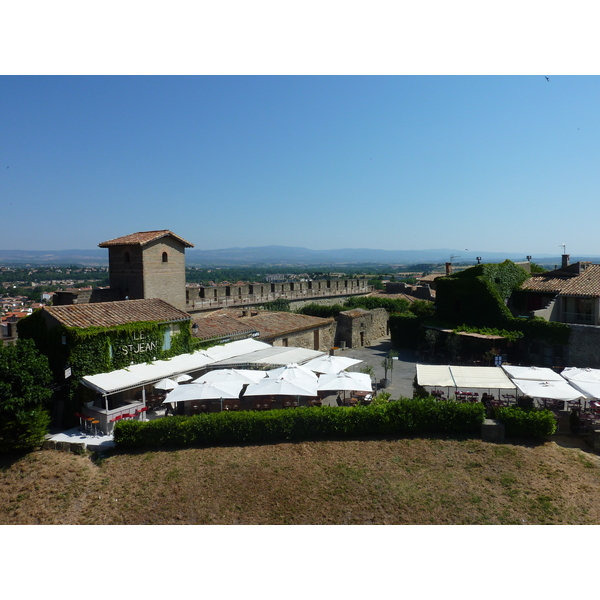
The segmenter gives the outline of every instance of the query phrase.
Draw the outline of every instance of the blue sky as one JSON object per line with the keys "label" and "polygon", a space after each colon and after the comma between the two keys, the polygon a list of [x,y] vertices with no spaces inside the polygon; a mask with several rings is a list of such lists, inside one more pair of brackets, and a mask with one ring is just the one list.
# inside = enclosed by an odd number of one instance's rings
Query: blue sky
{"label": "blue sky", "polygon": [[0,249],[45,249],[90,248],[105,240],[137,231],[169,228],[201,249],[271,245],[303,246],[314,249],[349,248],[414,249],[446,248],[556,255],[564,242],[568,253],[600,255],[600,239],[596,232],[600,209],[598,201],[600,170],[600,77],[594,76],[505,76],[372,76],[0,76],[0,200],[5,218]]}

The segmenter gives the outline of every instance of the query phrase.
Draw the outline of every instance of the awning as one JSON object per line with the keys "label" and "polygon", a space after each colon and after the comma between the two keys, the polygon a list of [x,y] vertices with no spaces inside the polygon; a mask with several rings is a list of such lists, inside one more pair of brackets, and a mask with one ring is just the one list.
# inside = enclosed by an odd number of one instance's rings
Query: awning
{"label": "awning", "polygon": [[479,389],[497,390],[502,389],[515,389],[515,385],[499,367],[467,367],[443,365],[425,365],[417,364],[417,381],[419,385],[433,387],[450,387],[462,390]]}
{"label": "awning", "polygon": [[422,386],[447,387],[456,387],[455,383],[450,370],[450,367],[446,365],[425,365],[417,364],[416,367],[418,384]]}
{"label": "awning", "polygon": [[171,378],[181,374],[197,371],[218,361],[224,362],[235,357],[262,350],[274,350],[269,344],[250,339],[235,341],[222,346],[217,346],[204,350],[176,356],[168,360],[160,360],[150,363],[136,364],[124,369],[85,377],[80,380],[82,384],[103,394],[108,395],[155,383],[165,378]]}
{"label": "awning", "polygon": [[515,385],[499,367],[471,367],[451,366],[451,371],[457,387],[461,389],[465,388],[486,389],[515,389]]}
{"label": "awning", "polygon": [[324,354],[323,352],[293,347],[276,347],[268,346],[268,347],[244,354],[224,359],[214,363],[214,367],[223,368],[237,368],[254,365],[259,368],[263,368],[269,366],[285,366],[292,363],[302,364],[316,357]]}

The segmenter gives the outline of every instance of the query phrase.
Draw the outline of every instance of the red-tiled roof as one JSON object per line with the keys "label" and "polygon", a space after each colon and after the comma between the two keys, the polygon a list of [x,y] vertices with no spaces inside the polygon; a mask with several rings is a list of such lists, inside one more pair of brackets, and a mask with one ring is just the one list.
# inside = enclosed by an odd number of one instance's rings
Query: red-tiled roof
{"label": "red-tiled roof", "polygon": [[555,293],[565,296],[577,296],[600,297],[600,265],[596,264],[592,264],[583,269],[579,274],[573,272],[561,269],[533,276],[525,281],[520,288],[526,291]]}
{"label": "red-tiled roof", "polygon": [[255,331],[252,327],[242,323],[232,316],[227,314],[223,314],[219,312],[218,314],[207,315],[194,318],[194,325],[198,325],[198,331],[193,335],[201,340],[206,340],[234,335]]}
{"label": "red-tiled roof", "polygon": [[109,327],[129,323],[141,321],[170,322],[190,319],[189,314],[176,308],[163,300],[154,298],[155,299],[144,299],[58,306],[46,307],[42,309],[65,326],[84,328],[92,326]]}
{"label": "red-tiled roof", "polygon": [[187,247],[193,247],[193,244],[178,236],[169,230],[155,230],[157,231],[138,232],[103,242],[99,244],[99,247],[105,247],[125,245],[138,245],[142,246],[166,236],[173,237]]}
{"label": "red-tiled roof", "polygon": [[[334,318],[322,318],[292,313],[248,310],[249,316],[243,316],[243,311],[231,309],[223,309],[209,314],[204,317],[195,319],[199,327],[198,336],[202,339],[209,339],[218,335],[222,336],[251,331],[258,331],[261,339],[267,339],[301,331],[313,329],[329,325],[334,322]],[[208,337],[203,333],[212,334]]]}

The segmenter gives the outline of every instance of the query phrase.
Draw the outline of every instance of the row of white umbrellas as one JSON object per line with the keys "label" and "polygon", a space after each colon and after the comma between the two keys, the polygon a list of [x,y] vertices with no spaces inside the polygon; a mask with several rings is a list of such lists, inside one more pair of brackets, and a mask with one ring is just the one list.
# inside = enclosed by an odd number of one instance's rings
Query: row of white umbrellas
{"label": "row of white umbrellas", "polygon": [[[171,390],[164,401],[170,403],[191,400],[226,399],[239,398],[242,388],[246,386],[244,396],[263,396],[276,395],[316,397],[318,391],[372,391],[371,376],[361,373],[351,373],[341,370],[362,361],[340,357],[325,356],[304,365],[293,364],[268,371],[259,371],[235,369],[226,369],[210,371],[185,386],[180,386],[171,379],[162,380],[154,386],[158,389]],[[322,373],[320,378],[315,371]]]}

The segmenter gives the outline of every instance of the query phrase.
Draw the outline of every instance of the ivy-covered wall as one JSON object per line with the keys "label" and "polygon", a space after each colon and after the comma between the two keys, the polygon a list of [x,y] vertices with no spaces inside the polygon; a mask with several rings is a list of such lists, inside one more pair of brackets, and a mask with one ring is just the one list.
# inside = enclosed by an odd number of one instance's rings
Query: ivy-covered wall
{"label": "ivy-covered wall", "polygon": [[513,317],[506,305],[506,301],[515,289],[523,283],[530,275],[521,267],[508,260],[498,264],[482,264],[447,277],[436,279],[436,314],[439,319],[457,323],[462,323],[475,326],[504,327]]}
{"label": "ivy-covered wall", "polygon": [[39,352],[48,356],[56,381],[64,380],[64,368],[71,367],[73,380],[78,381],[81,377],[124,368],[132,364],[150,362],[156,359],[164,359],[184,353],[191,352],[195,346],[191,333],[189,322],[184,321],[175,324],[180,331],[170,335],[165,333],[171,330],[171,324],[148,321],[131,323],[110,327],[98,327],[76,328],[61,325],[49,328],[40,309],[18,323],[19,337],[34,339]]}

